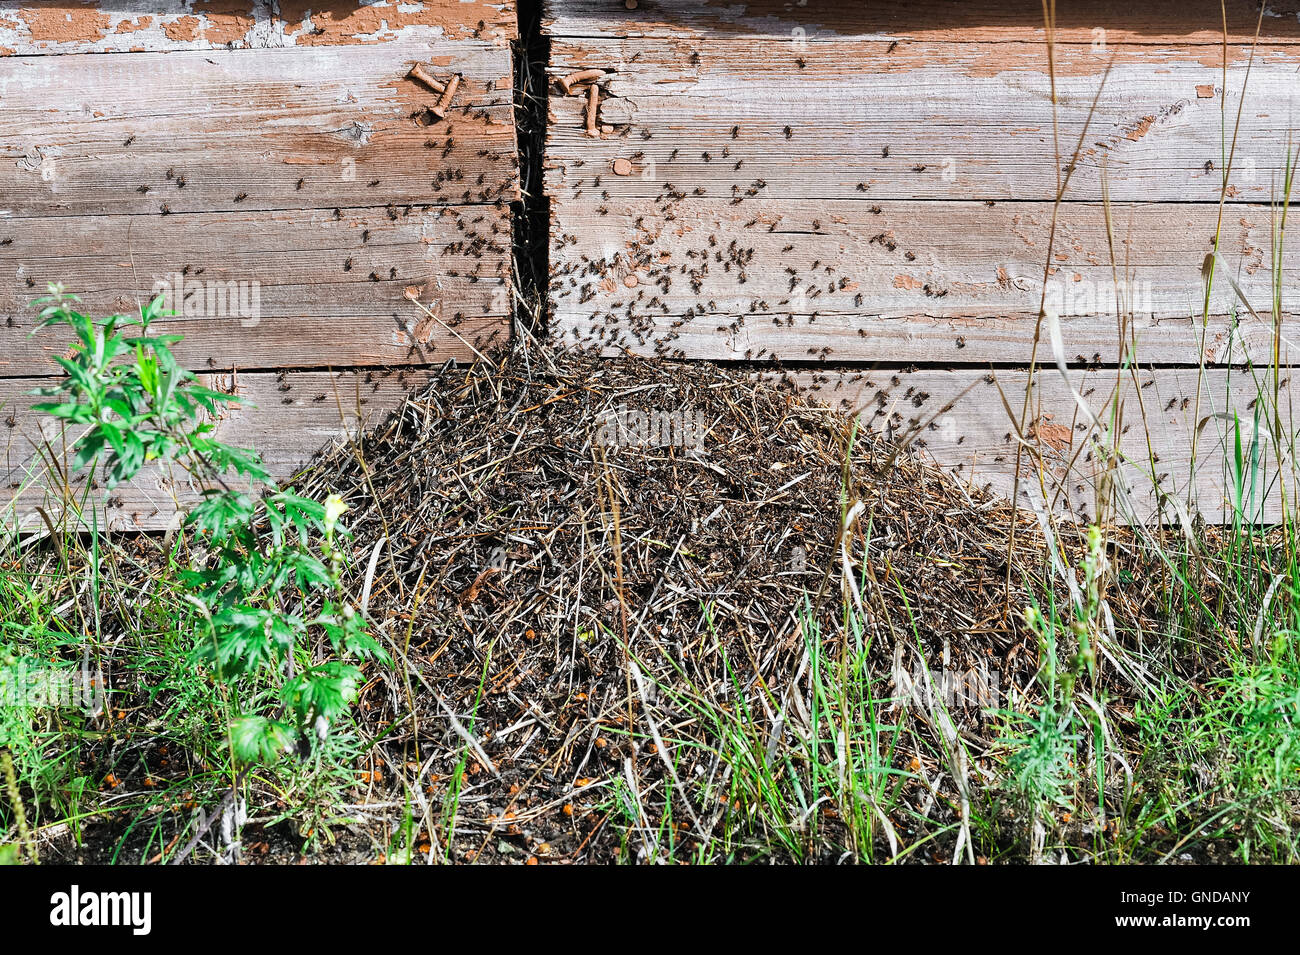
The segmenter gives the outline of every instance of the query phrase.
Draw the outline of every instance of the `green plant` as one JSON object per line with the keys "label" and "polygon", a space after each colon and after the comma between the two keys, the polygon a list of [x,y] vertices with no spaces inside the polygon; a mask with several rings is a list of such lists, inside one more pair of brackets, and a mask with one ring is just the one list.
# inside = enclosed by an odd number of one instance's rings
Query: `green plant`
{"label": "green plant", "polygon": [[1078,779],[1075,769],[1080,739],[1072,689],[1077,673],[1073,668],[1061,669],[1058,658],[1059,622],[1044,616],[1037,608],[1029,607],[1025,614],[1026,624],[1037,638],[1040,656],[1039,682],[1043,697],[1022,709],[1004,711],[1005,727],[1000,741],[1007,753],[1005,775],[1015,791],[1028,801],[1032,818],[1038,819],[1044,809],[1050,807],[1066,809],[1071,806],[1071,792]]}
{"label": "green plant", "polygon": [[1024,802],[1030,820],[1031,856],[1038,859],[1046,833],[1044,822],[1050,810],[1076,809],[1077,793],[1088,777],[1080,769],[1090,759],[1096,762],[1097,819],[1104,821],[1104,768],[1101,755],[1105,747],[1104,706],[1096,699],[1097,645],[1100,639],[1104,584],[1108,569],[1101,530],[1096,525],[1088,527],[1082,571],[1083,587],[1075,592],[1071,610],[1062,613],[1053,600],[1047,602],[1046,610],[1030,605],[1024,613],[1025,624],[1037,640],[1039,656],[1039,699],[1002,711],[1003,727],[999,743],[1005,754],[1004,778],[1010,789]]}
{"label": "green plant", "polygon": [[[34,407],[81,430],[72,443],[74,469],[101,476],[109,490],[137,475],[148,464],[181,469],[200,490],[201,498],[182,521],[194,564],[180,579],[194,591],[186,597],[200,609],[206,632],[194,649],[196,660],[211,667],[221,683],[245,694],[230,724],[229,742],[237,760],[247,763],[269,761],[314,731],[321,735],[350,708],[360,682],[359,660],[387,658],[341,583],[345,560],[339,519],[348,507],[335,495],[321,503],[277,487],[256,452],[222,443],[210,418],[237,398],[202,386],[177,362],[170,348],[181,336],[152,333],[152,324],[165,314],[157,297],[135,318],[114,316],[98,321],[74,309],[75,298],[52,285],[50,298],[41,299],[40,327],[68,327],[76,337],[69,355],[57,359],[66,374],[59,384],[39,392],[48,400]],[[329,645],[333,657],[320,660],[311,652],[321,636]]]}

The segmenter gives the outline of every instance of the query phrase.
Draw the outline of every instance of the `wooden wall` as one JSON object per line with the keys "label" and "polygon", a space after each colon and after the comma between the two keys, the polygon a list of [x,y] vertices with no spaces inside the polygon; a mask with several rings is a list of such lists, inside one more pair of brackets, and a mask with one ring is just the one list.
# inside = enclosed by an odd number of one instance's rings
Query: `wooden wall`
{"label": "wooden wall", "polygon": [[[278,0],[164,0],[160,3],[61,0],[0,6],[0,456],[1,509],[16,501],[23,515],[43,497],[33,484],[35,450],[46,437],[26,408],[31,390],[49,381],[64,335],[33,331],[32,299],[60,281],[97,314],[134,311],[162,282],[184,293],[184,312],[164,328],[186,336],[177,353],[189,367],[256,404],[237,409],[219,424],[226,440],[259,446],[282,474],[346,430],[392,406],[420,380],[418,368],[503,342],[509,331],[511,231],[510,203],[518,198],[511,51],[517,21],[512,3],[450,0]],[[114,494],[108,516],[115,527],[155,527],[167,522],[176,488],[165,475],[152,474]],[[406,76],[416,62],[442,78],[459,73],[461,85],[443,119],[426,111],[439,97]],[[207,295],[235,282],[244,309]]]}
{"label": "wooden wall", "polygon": [[[550,296],[555,339],[570,348],[743,362],[778,359],[799,369],[801,383],[862,412],[870,426],[897,435],[920,429],[919,442],[942,462],[1007,492],[1012,484],[1017,441],[996,382],[1020,417],[1044,284],[1059,315],[1074,386],[1099,409],[1118,386],[1123,394],[1122,444],[1144,512],[1159,504],[1155,487],[1182,496],[1191,484],[1206,516],[1221,514],[1225,483],[1220,459],[1231,413],[1251,417],[1258,386],[1241,364],[1269,359],[1273,342],[1269,324],[1248,317],[1221,272],[1212,289],[1207,327],[1201,323],[1202,265],[1219,226],[1226,139],[1238,141],[1222,215],[1221,254],[1242,290],[1267,320],[1277,219],[1269,204],[1282,195],[1290,127],[1300,115],[1300,28],[1295,5],[1269,5],[1251,61],[1258,7],[1246,0],[1228,0],[1226,46],[1219,0],[1160,0],[1147,4],[1058,0],[1055,39],[1056,109],[1040,2],[897,0],[850,4],[828,0],[546,0],[553,78],[600,69],[597,136],[586,130],[586,97],[552,87],[545,176],[552,213]],[[1080,445],[1083,423],[1061,375],[1038,374],[1025,436],[1043,451],[1063,506],[1090,513],[1093,456]],[[1280,305],[1289,332],[1296,309],[1296,256],[1287,250],[1275,262],[1284,280]],[[1117,375],[1121,350],[1116,298],[1133,307],[1126,339],[1141,366]],[[1050,246],[1058,184],[1080,145]]]}
{"label": "wooden wall", "polygon": [[[588,133],[586,89],[551,88],[544,178],[552,219],[549,296],[552,333],[559,346],[753,364],[757,372],[777,358],[806,386],[892,436],[904,435],[977,483],[1012,487],[1018,411],[1032,388],[1024,437],[1047,461],[1056,505],[1090,513],[1095,462],[1070,390],[1054,369],[1026,374],[1044,288],[1060,315],[1072,386],[1098,409],[1119,389],[1126,465],[1146,513],[1166,494],[1192,494],[1207,517],[1221,516],[1226,480],[1219,464],[1233,413],[1254,417],[1259,383],[1243,366],[1272,354],[1272,328],[1245,313],[1221,269],[1201,324],[1202,264],[1217,229],[1227,270],[1266,318],[1276,269],[1288,359],[1298,263],[1275,239],[1290,125],[1299,113],[1300,21],[1294,0],[1269,5],[1254,52],[1254,0],[1228,0],[1226,45],[1218,0],[1158,0],[1146,5],[1058,0],[1054,109],[1040,2],[884,0],[544,0],[553,79],[600,69],[595,135]],[[482,0],[101,0],[0,4],[0,478],[25,517],[37,502],[35,449],[50,437],[25,410],[32,389],[51,380],[60,336],[33,332],[31,301],[51,281],[63,282],[97,312],[134,310],[163,281],[184,285],[191,306],[169,323],[187,365],[257,402],[220,421],[226,439],[259,445],[284,473],[334,436],[393,405],[427,366],[501,342],[509,332],[511,204],[518,196],[510,43],[517,30],[513,3]],[[176,487],[160,474],[115,493],[108,517],[116,527],[164,525]],[[257,289],[256,317],[203,308],[191,292],[232,282]],[[435,96],[405,76],[414,62],[464,81],[445,119],[426,112]],[[1138,365],[1121,372],[1115,286],[1134,312],[1125,343]],[[1221,205],[1226,140],[1236,134],[1233,175]]]}

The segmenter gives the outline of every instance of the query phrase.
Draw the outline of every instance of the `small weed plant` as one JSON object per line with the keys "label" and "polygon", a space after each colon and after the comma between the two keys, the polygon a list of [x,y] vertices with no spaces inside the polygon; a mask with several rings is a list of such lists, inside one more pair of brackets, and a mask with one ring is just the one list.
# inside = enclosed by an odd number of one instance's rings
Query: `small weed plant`
{"label": "small weed plant", "polygon": [[[181,336],[154,333],[154,322],[165,314],[158,297],[137,318],[117,316],[98,321],[76,309],[77,300],[52,286],[50,297],[40,300],[40,326],[66,328],[75,339],[69,352],[57,359],[65,374],[58,384],[43,390],[35,409],[64,422],[72,434],[72,469],[86,474],[88,488],[101,482],[107,494],[148,467],[159,467],[199,491],[199,499],[184,516],[181,526],[191,565],[179,573],[186,600],[200,611],[192,656],[225,689],[230,707],[229,743],[238,763],[263,763],[327,733],[330,725],[346,715],[360,686],[359,662],[386,658],[342,584],[346,555],[340,518],[348,507],[336,495],[318,502],[276,485],[257,452],[221,442],[213,422],[238,398],[200,385],[194,375],[179,365],[171,350]],[[92,528],[105,534],[92,515]]]}

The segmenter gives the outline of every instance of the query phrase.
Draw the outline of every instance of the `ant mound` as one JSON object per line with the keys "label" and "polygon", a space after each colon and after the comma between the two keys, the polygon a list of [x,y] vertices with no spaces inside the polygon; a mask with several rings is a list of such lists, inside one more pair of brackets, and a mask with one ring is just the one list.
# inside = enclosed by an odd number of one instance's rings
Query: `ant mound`
{"label": "ant mound", "polygon": [[[818,684],[830,673],[853,672],[858,705],[888,707],[923,660],[932,672],[989,673],[1025,685],[1034,667],[1033,639],[1017,620],[1026,598],[1014,591],[1005,614],[1010,505],[969,490],[938,469],[893,448],[795,391],[788,381],[702,365],[517,352],[492,364],[444,368],[430,385],[356,446],[336,449],[313,463],[296,482],[307,493],[340,493],[349,504],[358,579],[371,570],[369,616],[414,677],[387,674],[370,682],[362,701],[363,719],[393,727],[382,743],[400,766],[419,745],[426,771],[445,781],[466,758],[465,776],[484,798],[461,806],[499,837],[544,840],[556,853],[575,852],[592,830],[572,816],[576,779],[634,779],[646,819],[661,818],[678,792],[685,801],[670,818],[697,831],[712,826],[728,782],[717,763],[721,721],[750,718],[774,748],[784,740],[835,738],[818,720]],[[984,730],[980,706],[961,711],[974,739]],[[1024,524],[1016,532],[1026,549],[1041,545]],[[530,825],[501,821],[525,815]]]}

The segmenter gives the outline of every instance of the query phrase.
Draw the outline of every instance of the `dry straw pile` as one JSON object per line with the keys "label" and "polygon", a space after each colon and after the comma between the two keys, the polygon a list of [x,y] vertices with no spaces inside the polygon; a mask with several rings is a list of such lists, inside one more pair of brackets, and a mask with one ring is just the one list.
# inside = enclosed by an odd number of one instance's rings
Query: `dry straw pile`
{"label": "dry straw pile", "polygon": [[[417,767],[434,806],[455,781],[461,832],[482,834],[480,851],[545,848],[558,856],[599,857],[612,795],[587,791],[587,779],[618,780],[626,807],[647,833],[672,820],[696,838],[718,831],[733,770],[719,755],[718,722],[744,708],[771,748],[818,736],[809,686],[814,658],[836,659],[847,646],[867,647],[879,682],[869,690],[887,699],[898,662],[911,671],[919,646],[932,668],[991,670],[1024,686],[1037,654],[1017,620],[1024,597],[1005,593],[1009,504],[970,492],[939,471],[853,432],[851,419],[822,409],[784,384],[715,367],[520,352],[498,364],[444,369],[432,385],[358,445],[339,449],[310,466],[297,483],[310,494],[341,493],[349,503],[371,617],[408,666],[375,673],[361,704],[367,720],[388,729],[381,749],[393,767]],[[986,747],[978,708],[961,729],[971,746]],[[1018,536],[1028,555],[1042,545],[1026,525]],[[892,759],[902,765],[928,754],[900,750]]]}

